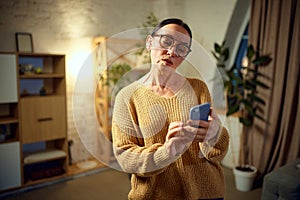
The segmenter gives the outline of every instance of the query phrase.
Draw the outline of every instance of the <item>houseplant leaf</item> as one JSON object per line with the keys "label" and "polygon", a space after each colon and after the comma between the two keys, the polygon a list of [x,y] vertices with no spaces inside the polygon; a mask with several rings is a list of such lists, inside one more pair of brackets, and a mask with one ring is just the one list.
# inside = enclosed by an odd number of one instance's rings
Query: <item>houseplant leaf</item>
{"label": "houseplant leaf", "polygon": [[247,96],[253,101],[257,102],[261,104],[265,105],[265,101],[261,98],[254,94],[248,94]]}
{"label": "houseplant leaf", "polygon": [[229,57],[229,49],[227,48],[223,50],[222,53],[223,57],[223,61],[226,61]]}
{"label": "houseplant leaf", "polygon": [[241,123],[246,126],[248,127],[252,125],[252,121],[249,119],[242,117],[239,118],[240,123]]}
{"label": "houseplant leaf", "polygon": [[227,116],[229,116],[239,111],[240,106],[238,105],[240,104],[236,104],[234,105],[229,107],[228,111],[227,112]]}
{"label": "houseplant leaf", "polygon": [[268,64],[269,64],[272,59],[267,55],[262,55],[264,56],[260,56],[254,59],[252,62],[254,65],[259,65],[264,66]]}
{"label": "houseplant leaf", "polygon": [[257,85],[265,89],[268,89],[269,87],[269,86],[258,80],[253,80],[253,84]]}
{"label": "houseplant leaf", "polygon": [[247,54],[246,55],[249,60],[251,60],[255,53],[255,51],[253,45],[249,45],[247,49]]}
{"label": "houseplant leaf", "polygon": [[247,70],[247,72],[250,72],[254,75],[262,77],[268,78],[268,76],[259,72],[255,69],[253,69],[246,67],[241,67],[245,70]]}
{"label": "houseplant leaf", "polygon": [[263,121],[266,121],[264,118],[256,113],[255,114],[254,116],[259,119]]}
{"label": "houseplant leaf", "polygon": [[221,52],[221,46],[219,44],[215,43],[214,44],[214,49],[216,53],[220,54]]}
{"label": "houseplant leaf", "polygon": [[214,52],[212,52],[212,53],[216,60],[219,60],[220,59],[218,55]]}

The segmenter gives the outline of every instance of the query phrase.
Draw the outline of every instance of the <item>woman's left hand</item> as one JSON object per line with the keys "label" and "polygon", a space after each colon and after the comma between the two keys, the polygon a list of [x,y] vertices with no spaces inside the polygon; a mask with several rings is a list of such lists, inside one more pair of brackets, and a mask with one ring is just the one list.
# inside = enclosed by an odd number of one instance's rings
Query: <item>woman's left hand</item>
{"label": "woman's left hand", "polygon": [[195,135],[193,142],[203,142],[207,134],[209,127],[210,122],[205,121],[201,120],[188,120],[186,124],[183,128],[184,131],[194,133]]}
{"label": "woman's left hand", "polygon": [[209,119],[208,121],[198,120],[188,120],[186,126],[184,126],[184,131],[191,132],[195,134],[194,142],[203,142],[211,139],[215,137],[217,134],[220,128],[220,120],[217,114],[211,109]]}

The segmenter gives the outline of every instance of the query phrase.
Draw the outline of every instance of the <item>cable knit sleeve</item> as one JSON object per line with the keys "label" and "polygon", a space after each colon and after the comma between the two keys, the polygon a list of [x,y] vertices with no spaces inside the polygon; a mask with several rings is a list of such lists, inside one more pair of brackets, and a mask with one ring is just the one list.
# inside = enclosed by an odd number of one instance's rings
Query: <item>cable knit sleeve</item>
{"label": "cable knit sleeve", "polygon": [[[219,129],[218,133],[216,134],[216,138],[214,138],[215,142],[207,142],[199,143],[200,148],[203,155],[207,160],[216,161],[221,161],[225,156],[228,150],[229,142],[229,135],[227,130],[222,125]],[[208,88],[205,83],[196,79],[191,79],[191,83],[195,89],[195,93],[196,92],[198,97],[198,101],[201,103],[206,102],[210,102],[212,103],[210,94]]]}
{"label": "cable knit sleeve", "polygon": [[217,133],[218,137],[216,143],[213,145],[207,142],[199,143],[201,151],[206,159],[217,162],[221,161],[225,156],[228,150],[229,142],[229,135],[226,129],[227,128],[221,127],[218,134]]}

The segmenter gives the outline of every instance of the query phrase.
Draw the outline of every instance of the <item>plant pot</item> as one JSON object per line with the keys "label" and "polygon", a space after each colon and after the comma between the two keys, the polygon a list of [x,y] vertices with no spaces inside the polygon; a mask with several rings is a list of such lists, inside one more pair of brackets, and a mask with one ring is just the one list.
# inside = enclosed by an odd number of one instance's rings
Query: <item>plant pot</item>
{"label": "plant pot", "polygon": [[254,166],[248,165],[246,166],[245,167],[249,170],[243,170],[237,169],[237,167],[234,168],[233,171],[235,179],[236,189],[240,191],[249,191],[252,189],[253,183],[255,179],[257,173],[257,169]]}

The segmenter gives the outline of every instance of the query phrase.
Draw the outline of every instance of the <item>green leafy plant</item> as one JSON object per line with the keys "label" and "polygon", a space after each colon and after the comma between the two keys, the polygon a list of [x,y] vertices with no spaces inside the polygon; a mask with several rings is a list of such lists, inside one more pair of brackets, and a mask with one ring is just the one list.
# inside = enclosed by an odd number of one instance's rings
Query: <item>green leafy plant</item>
{"label": "green leafy plant", "polygon": [[153,27],[157,26],[157,25],[159,22],[158,18],[155,16],[153,12],[150,12],[150,13],[147,17],[145,22],[142,23],[142,28],[140,33],[145,39],[146,37],[146,36],[150,34],[150,32],[149,28],[151,28],[151,31]]}
{"label": "green leafy plant", "polygon": [[[253,120],[256,118],[266,121],[261,115],[260,110],[258,106],[265,105],[265,101],[259,97],[257,89],[260,87],[264,89],[270,88],[267,85],[260,81],[260,77],[268,78],[265,75],[259,72],[259,68],[266,66],[270,63],[271,59],[269,55],[262,55],[257,51],[255,51],[253,45],[248,45],[246,56],[243,61],[245,65],[238,69],[235,64],[228,69],[226,69],[225,63],[229,57],[229,49],[225,45],[225,41],[220,45],[216,43],[214,45],[214,51],[212,52],[214,56],[217,60],[217,66],[222,76],[224,82],[224,86],[226,91],[227,101],[227,117],[237,112],[240,112],[239,121],[244,125],[249,127],[253,124]],[[249,68],[251,64],[253,67]]]}
{"label": "green leafy plant", "polygon": [[117,63],[108,67],[106,72],[106,76],[101,75],[100,77],[100,81],[103,85],[111,87],[115,86],[116,84],[121,78],[125,73],[131,70],[131,66],[129,64],[125,63]]}
{"label": "green leafy plant", "polygon": [[[260,67],[266,67],[272,60],[269,55],[260,55],[260,53],[254,49],[253,45],[249,45],[241,67],[238,69],[235,63],[228,69],[225,64],[229,57],[229,49],[225,45],[225,41],[220,45],[215,42],[213,54],[217,61],[217,66],[222,76],[223,81],[226,94],[227,106],[227,111],[226,115],[229,116],[238,112],[239,122],[244,125],[243,132],[242,134],[246,134],[247,127],[251,127],[255,118],[265,121],[265,120],[262,116],[262,108],[265,104],[265,101],[259,97],[258,91],[262,91],[270,87],[259,80],[262,78],[268,78],[267,76],[259,72]],[[239,163],[234,169],[245,172],[254,172],[255,170],[249,164],[249,147],[247,142],[245,144],[244,150],[240,150],[244,157],[243,163]],[[236,165],[234,158],[235,158],[234,151],[232,151],[233,156],[233,164]]]}

